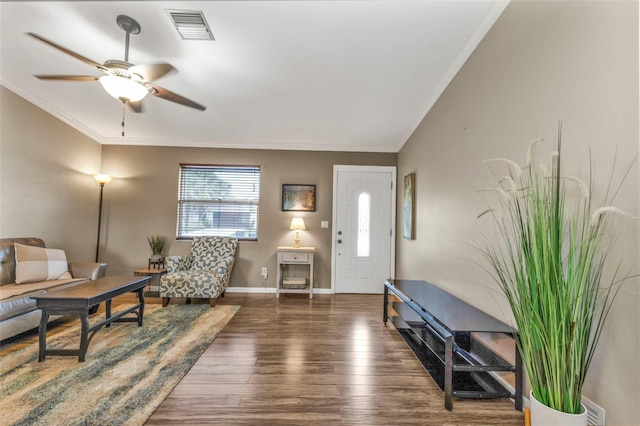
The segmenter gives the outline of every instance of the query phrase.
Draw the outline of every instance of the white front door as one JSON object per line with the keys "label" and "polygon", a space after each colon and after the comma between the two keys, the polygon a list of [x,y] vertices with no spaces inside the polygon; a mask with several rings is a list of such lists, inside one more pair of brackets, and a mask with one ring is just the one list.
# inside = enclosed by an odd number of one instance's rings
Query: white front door
{"label": "white front door", "polygon": [[379,166],[334,166],[334,192],[332,278],[332,287],[336,293],[367,293],[382,294],[384,287],[384,280],[393,276],[395,249],[394,243],[395,233],[395,189],[396,171],[395,167]]}

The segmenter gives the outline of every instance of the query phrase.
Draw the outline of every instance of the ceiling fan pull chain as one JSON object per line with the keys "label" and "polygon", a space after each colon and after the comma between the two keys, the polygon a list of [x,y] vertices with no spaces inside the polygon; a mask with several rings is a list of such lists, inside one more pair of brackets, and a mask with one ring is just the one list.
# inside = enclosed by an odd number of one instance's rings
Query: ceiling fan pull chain
{"label": "ceiling fan pull chain", "polygon": [[121,134],[123,138],[125,135],[125,102],[122,102],[123,109],[122,122],[122,132]]}

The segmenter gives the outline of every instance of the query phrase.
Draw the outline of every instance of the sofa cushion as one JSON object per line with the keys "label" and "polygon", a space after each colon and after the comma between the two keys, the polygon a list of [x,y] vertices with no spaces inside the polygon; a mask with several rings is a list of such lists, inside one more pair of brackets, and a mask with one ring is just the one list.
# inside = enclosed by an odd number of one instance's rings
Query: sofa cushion
{"label": "sofa cushion", "polygon": [[12,284],[0,286],[0,322],[18,316],[36,309],[36,301],[29,298],[31,296],[43,293],[53,289],[64,288],[88,281],[80,277],[79,279],[70,279],[46,281],[36,283],[18,284]]}
{"label": "sofa cushion", "polygon": [[14,297],[6,300],[0,301],[0,321],[4,321],[34,310],[36,309],[36,300],[32,299],[28,297]]}
{"label": "sofa cushion", "polygon": [[15,243],[16,270],[16,284],[71,278],[71,274],[68,271],[68,264],[64,250],[56,249],[48,249]]}
{"label": "sofa cushion", "polygon": [[76,279],[66,279],[54,280],[20,284],[11,284],[0,286],[0,301],[13,297],[20,296],[26,296],[43,290],[47,290],[59,287],[62,288],[66,284],[71,284],[69,283],[77,284],[88,280],[85,278],[78,278]]}

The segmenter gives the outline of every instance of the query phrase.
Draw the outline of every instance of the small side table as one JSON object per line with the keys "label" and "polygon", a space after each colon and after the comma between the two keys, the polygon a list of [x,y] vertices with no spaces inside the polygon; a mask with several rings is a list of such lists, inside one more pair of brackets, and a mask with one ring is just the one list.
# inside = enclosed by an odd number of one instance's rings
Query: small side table
{"label": "small side table", "polygon": [[[308,293],[310,299],[313,298],[314,272],[314,257],[315,247],[301,247],[297,248],[288,246],[279,246],[277,249],[277,267],[276,298],[279,298],[280,293]],[[308,273],[297,279],[297,269],[301,265]],[[292,268],[296,273],[293,279],[289,277]]]}
{"label": "small side table", "polygon": [[[167,273],[167,267],[161,268],[142,268],[134,270],[134,276],[150,276],[151,278],[149,281],[149,294],[152,293],[152,281],[155,281],[158,289],[160,284],[160,277]],[[153,296],[152,294],[149,296]]]}

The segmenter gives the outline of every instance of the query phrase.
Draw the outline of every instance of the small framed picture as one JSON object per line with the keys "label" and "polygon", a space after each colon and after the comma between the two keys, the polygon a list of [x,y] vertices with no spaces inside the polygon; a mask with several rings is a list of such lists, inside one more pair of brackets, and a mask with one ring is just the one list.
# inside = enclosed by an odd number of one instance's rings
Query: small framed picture
{"label": "small framed picture", "polygon": [[282,211],[316,211],[316,185],[304,184],[282,184]]}
{"label": "small framed picture", "polygon": [[415,209],[415,173],[410,173],[404,177],[403,200],[403,239],[413,240],[416,238]]}

